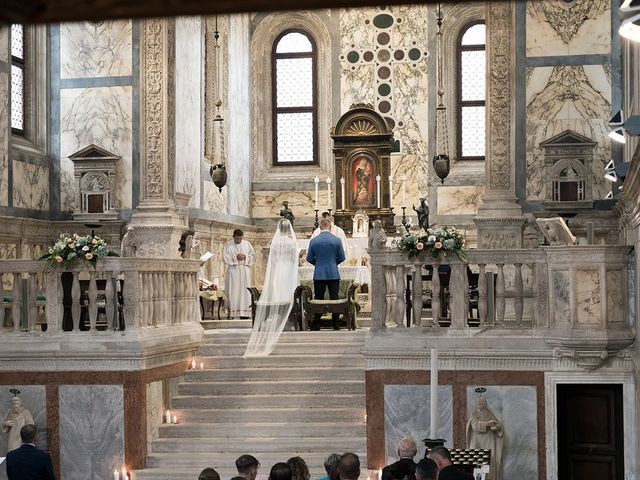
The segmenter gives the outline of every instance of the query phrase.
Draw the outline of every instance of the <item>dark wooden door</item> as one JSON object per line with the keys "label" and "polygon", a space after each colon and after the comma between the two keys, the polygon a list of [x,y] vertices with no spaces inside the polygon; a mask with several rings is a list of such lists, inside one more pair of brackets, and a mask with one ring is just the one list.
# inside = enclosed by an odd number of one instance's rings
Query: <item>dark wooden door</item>
{"label": "dark wooden door", "polygon": [[558,458],[559,480],[624,480],[624,459],[622,396],[622,384],[592,385],[567,385],[557,386],[558,424]]}

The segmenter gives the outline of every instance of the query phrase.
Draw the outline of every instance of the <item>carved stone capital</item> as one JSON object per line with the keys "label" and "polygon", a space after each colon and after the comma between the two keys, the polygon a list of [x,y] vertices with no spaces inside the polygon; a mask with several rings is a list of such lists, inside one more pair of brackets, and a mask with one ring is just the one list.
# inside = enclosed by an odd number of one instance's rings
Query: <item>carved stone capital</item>
{"label": "carved stone capital", "polygon": [[478,235],[477,240],[478,244],[478,248],[495,249],[517,249],[522,248],[522,230],[525,219],[521,217],[491,218],[480,218],[476,217],[474,220],[478,230]]}

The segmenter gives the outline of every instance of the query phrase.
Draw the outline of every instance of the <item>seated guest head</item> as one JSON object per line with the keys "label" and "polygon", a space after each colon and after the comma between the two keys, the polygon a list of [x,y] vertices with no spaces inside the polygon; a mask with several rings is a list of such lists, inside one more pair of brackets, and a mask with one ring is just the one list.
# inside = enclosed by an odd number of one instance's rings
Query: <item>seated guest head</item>
{"label": "seated guest head", "polygon": [[286,461],[291,469],[292,473],[292,480],[310,480],[310,474],[306,463],[300,456],[295,456]]}
{"label": "seated guest head", "polygon": [[258,461],[254,456],[250,455],[241,455],[235,462],[239,475],[244,478],[248,480],[255,480],[257,473],[258,469],[260,465]]}
{"label": "seated guest head", "polygon": [[417,453],[416,441],[409,437],[404,437],[406,438],[401,439],[398,445],[397,453],[400,458],[408,458],[413,459]]}
{"label": "seated guest head", "polygon": [[214,468],[208,467],[201,471],[199,475],[198,480],[220,480],[220,476]]}
{"label": "seated guest head", "polygon": [[425,458],[420,460],[417,464],[415,474],[417,480],[437,480],[438,468],[434,460],[429,458]]}
{"label": "seated guest head", "polygon": [[335,453],[331,453],[324,462],[324,467],[327,473],[328,478],[331,480],[338,480],[339,478],[338,472],[337,470],[338,464],[340,460],[340,455]]}
{"label": "seated guest head", "polygon": [[328,218],[323,218],[320,222],[320,229],[323,230],[330,230],[331,228],[331,220],[327,219]]}
{"label": "seated guest head", "polygon": [[292,480],[292,472],[291,468],[287,463],[283,462],[279,462],[272,466],[269,476],[269,480]]}
{"label": "seated guest head", "polygon": [[439,471],[448,466],[452,465],[450,453],[447,448],[442,446],[438,446],[431,449],[428,455],[428,458],[432,459],[436,464]]}
{"label": "seated guest head", "polygon": [[28,424],[23,426],[20,431],[20,435],[21,437],[22,443],[29,444],[35,444],[37,437],[38,433],[37,429],[35,425]]}
{"label": "seated guest head", "polygon": [[338,470],[339,476],[341,480],[357,480],[360,474],[360,464],[358,456],[355,453],[347,452],[342,455],[338,464]]}

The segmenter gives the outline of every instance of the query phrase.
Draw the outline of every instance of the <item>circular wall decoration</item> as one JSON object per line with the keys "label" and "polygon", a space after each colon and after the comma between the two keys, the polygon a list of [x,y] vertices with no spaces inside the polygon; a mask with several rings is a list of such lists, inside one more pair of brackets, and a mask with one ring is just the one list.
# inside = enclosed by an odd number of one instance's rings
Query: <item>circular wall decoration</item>
{"label": "circular wall decoration", "polygon": [[393,17],[391,15],[387,14],[379,14],[374,17],[373,22],[374,26],[381,29],[385,29],[390,27],[393,25],[394,21]]}

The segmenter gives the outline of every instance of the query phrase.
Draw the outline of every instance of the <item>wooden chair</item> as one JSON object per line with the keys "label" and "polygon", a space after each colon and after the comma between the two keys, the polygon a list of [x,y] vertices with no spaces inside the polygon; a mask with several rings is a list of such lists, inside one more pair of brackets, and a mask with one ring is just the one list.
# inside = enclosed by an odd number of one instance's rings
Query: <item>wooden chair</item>
{"label": "wooden chair", "polygon": [[[301,309],[294,293],[294,303],[291,312],[289,316],[289,322],[293,325],[296,330],[300,330],[302,324],[301,313]],[[247,287],[251,295],[251,310],[252,326],[254,325],[255,321],[256,308],[261,296],[261,291],[255,287]]]}
{"label": "wooden chair", "polygon": [[328,297],[328,290],[325,294],[325,299],[317,300],[313,298],[312,288],[313,284],[313,280],[306,280],[302,281],[300,286],[296,289],[294,297],[294,304],[299,306],[304,315],[301,315],[300,330],[307,330],[309,327],[308,319],[317,314],[331,314],[338,313],[342,315],[348,329],[352,330],[356,329],[355,293],[360,284],[354,283],[352,279],[340,279],[339,299],[331,301]]}

